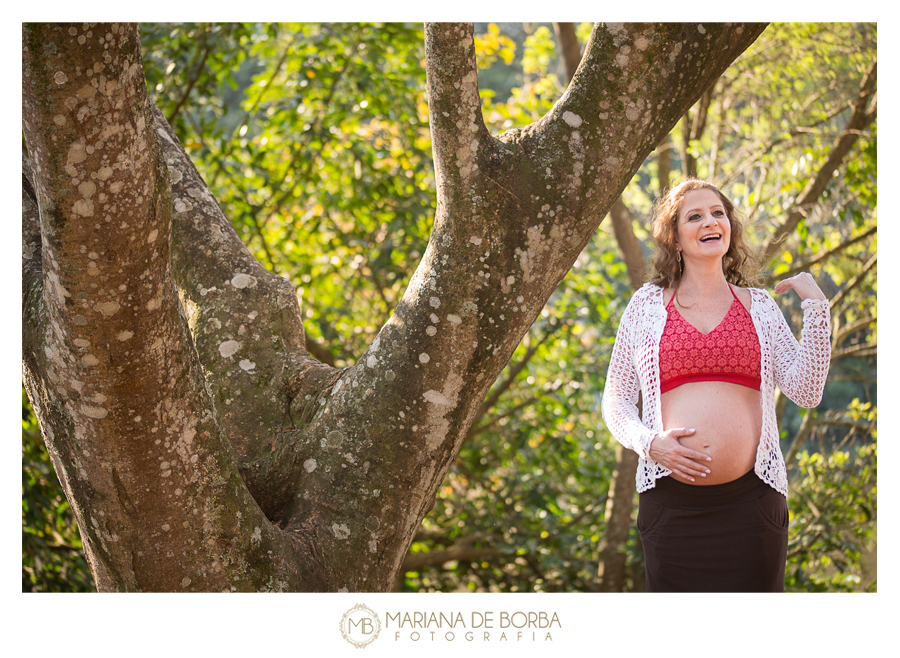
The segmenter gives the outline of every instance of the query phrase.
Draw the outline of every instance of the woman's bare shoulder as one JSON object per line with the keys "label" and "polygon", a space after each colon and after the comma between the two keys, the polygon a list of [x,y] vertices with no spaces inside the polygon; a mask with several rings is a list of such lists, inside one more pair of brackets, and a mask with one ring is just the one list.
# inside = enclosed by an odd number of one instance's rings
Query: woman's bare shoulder
{"label": "woman's bare shoulder", "polygon": [[750,310],[752,298],[751,288],[743,288],[736,286],[731,286],[736,295],[739,300],[747,310]]}
{"label": "woman's bare shoulder", "polygon": [[662,290],[663,298],[663,302],[664,306],[668,306],[669,301],[671,300],[675,293],[675,288],[665,288]]}

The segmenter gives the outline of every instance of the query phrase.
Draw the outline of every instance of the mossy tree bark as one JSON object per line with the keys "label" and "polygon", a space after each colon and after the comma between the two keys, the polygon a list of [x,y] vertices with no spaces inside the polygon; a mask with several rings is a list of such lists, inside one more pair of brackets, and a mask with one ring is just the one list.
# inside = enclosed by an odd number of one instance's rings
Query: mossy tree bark
{"label": "mossy tree bark", "polygon": [[73,508],[99,590],[222,590],[389,591],[408,547],[493,381],[643,159],[723,69],[759,35],[763,25],[597,25],[568,92],[540,122],[493,138],[482,121],[471,24],[428,24],[425,29],[429,104],[437,184],[437,211],[429,247],[393,314],[355,366],[337,370],[310,357],[305,346],[300,303],[288,282],[266,271],[246,250],[145,89],[137,27],[123,24],[25,25],[23,32],[23,120],[29,159],[23,166],[23,366],[25,381],[50,454]]}

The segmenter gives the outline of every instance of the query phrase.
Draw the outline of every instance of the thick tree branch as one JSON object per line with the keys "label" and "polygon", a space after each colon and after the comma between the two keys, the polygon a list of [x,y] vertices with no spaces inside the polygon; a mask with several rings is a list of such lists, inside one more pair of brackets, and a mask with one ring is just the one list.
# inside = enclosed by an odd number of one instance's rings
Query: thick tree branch
{"label": "thick tree branch", "polygon": [[[185,306],[195,345],[229,438],[243,460],[254,460],[273,451],[270,429],[273,425],[294,426],[290,401],[317,391],[333,374],[333,369],[313,360],[307,353],[299,303],[292,285],[287,280],[268,271],[251,255],[221,210],[172,130],[154,105],[152,110],[157,121],[163,155],[168,163],[173,195],[173,269]],[[231,391],[234,384],[241,384],[249,392],[237,400]]]}
{"label": "thick tree branch", "polygon": [[[533,129],[547,142],[566,145],[556,152],[568,162],[548,163],[553,171],[560,171],[550,183],[555,190],[546,195],[553,208],[555,198],[567,187],[576,192],[577,199],[569,195],[563,213],[573,215],[571,222],[596,212],[603,216],[625,185],[610,187],[608,174],[614,169],[627,171],[626,182],[648,154],[721,73],[762,31],[764,25],[713,24],[709,25],[685,24],[648,25],[644,24],[597,24],[591,34],[579,69],[562,98]],[[620,117],[624,113],[625,121],[614,121],[609,117]],[[605,62],[616,62],[611,72]]]}
{"label": "thick tree branch", "polygon": [[[293,286],[287,280],[268,271],[252,256],[223,213],[172,130],[153,105],[164,156],[168,162],[173,194],[173,269],[198,354],[223,427],[240,460],[242,478],[267,517],[286,526],[299,481],[305,476],[303,453],[296,449],[297,438],[317,410],[322,395],[328,393],[341,372],[312,358],[307,350],[301,311]],[[234,395],[235,385],[243,391],[243,395]]]}
{"label": "thick tree branch", "polygon": [[[37,196],[34,188],[31,164],[23,154],[22,161],[22,283],[23,309],[27,308],[29,297],[39,298],[43,294],[42,277],[42,249]],[[23,338],[29,337],[29,333],[41,335],[36,326],[30,326],[26,324]]]}
{"label": "thick tree branch", "polygon": [[476,157],[490,139],[490,135],[484,123],[478,91],[473,28],[471,24],[427,23],[425,27],[425,40],[427,68],[427,89],[429,104],[429,120],[435,157],[435,171],[438,193],[438,211],[435,221],[435,231],[443,228],[439,223],[447,212],[453,213],[465,210],[446,194],[450,188],[475,192],[478,170]]}
{"label": "thick tree branch", "polygon": [[807,185],[782,223],[766,242],[760,252],[759,262],[765,264],[773,257],[779,245],[793,233],[799,223],[808,215],[831,180],[833,175],[856,141],[858,137],[870,122],[870,117],[866,109],[875,92],[877,81],[877,60],[873,62],[861,83],[859,92],[853,106],[853,112],[847,125],[833,145],[831,150],[816,175]]}

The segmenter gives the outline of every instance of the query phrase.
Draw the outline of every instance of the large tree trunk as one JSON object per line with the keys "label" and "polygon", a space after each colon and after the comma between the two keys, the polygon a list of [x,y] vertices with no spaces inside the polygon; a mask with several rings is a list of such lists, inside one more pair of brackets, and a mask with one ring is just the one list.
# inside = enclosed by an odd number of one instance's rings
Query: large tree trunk
{"label": "large tree trunk", "polygon": [[438,197],[434,228],[426,253],[393,314],[355,366],[338,370],[314,360],[307,353],[298,301],[289,283],[263,269],[244,248],[145,90],[137,27],[123,24],[25,25],[23,32],[23,120],[30,163],[23,189],[23,365],[25,382],[54,464],[73,507],[99,590],[389,590],[410,543],[492,382],[641,162],[699,95],[762,30],[763,25],[597,25],[569,90],[546,116],[527,128],[491,138],[481,118],[471,24],[428,24],[425,29],[429,102]]}

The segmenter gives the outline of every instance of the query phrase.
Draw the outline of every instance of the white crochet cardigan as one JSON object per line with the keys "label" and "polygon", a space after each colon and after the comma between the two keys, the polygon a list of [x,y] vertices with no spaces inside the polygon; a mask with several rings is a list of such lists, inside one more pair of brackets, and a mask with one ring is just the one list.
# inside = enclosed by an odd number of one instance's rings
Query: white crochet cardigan
{"label": "white crochet cardigan", "polygon": [[[750,313],[761,347],[761,387],[762,427],[754,470],[760,478],[787,497],[787,474],[780,447],[774,400],[774,387],[776,383],[786,396],[801,407],[814,407],[820,402],[830,363],[831,348],[829,304],[827,300],[805,299],[801,305],[804,311],[801,344],[797,342],[780,309],[767,291],[749,287],[751,295]],[[663,288],[647,283],[634,294],[622,317],[611,356],[602,402],[602,417],[614,437],[626,447],[635,450],[640,457],[636,478],[637,491],[642,492],[654,487],[656,479],[672,472],[648,457],[650,442],[663,428],[660,397],[659,343],[668,316],[663,301]],[[639,391],[643,398],[643,418],[639,416],[637,406]]]}

